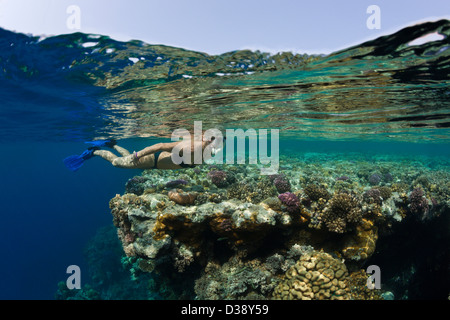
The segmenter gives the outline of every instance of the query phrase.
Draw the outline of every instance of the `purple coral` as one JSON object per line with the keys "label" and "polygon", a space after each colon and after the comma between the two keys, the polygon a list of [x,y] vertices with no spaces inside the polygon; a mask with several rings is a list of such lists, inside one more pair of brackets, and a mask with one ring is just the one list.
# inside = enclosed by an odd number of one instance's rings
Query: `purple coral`
{"label": "purple coral", "polygon": [[168,188],[173,188],[180,185],[185,185],[189,183],[186,180],[182,179],[176,179],[178,180],[173,180],[166,183],[165,187]]}
{"label": "purple coral", "polygon": [[268,176],[269,180],[273,183],[279,193],[283,193],[288,192],[291,190],[291,186],[289,181],[285,176],[284,174],[274,174]]}
{"label": "purple coral", "polygon": [[275,179],[283,177],[285,177],[281,174],[274,174],[272,175],[268,175],[269,180],[272,182],[274,182]]}
{"label": "purple coral", "polygon": [[149,179],[140,176],[136,176],[128,180],[125,186],[126,192],[127,193],[133,193],[137,195],[142,195],[144,191],[145,187],[144,183]]}
{"label": "purple coral", "polygon": [[227,184],[226,177],[226,173],[223,171],[217,170],[213,170],[208,173],[208,175],[211,179],[212,183],[218,187],[226,187],[228,183]]}
{"label": "purple coral", "polygon": [[416,214],[421,214],[424,216],[428,213],[429,209],[428,201],[427,200],[422,189],[418,187],[412,190],[409,196],[410,203],[409,206],[411,213]]}
{"label": "purple coral", "polygon": [[219,224],[219,228],[224,231],[227,232],[231,232],[232,230],[233,225],[231,219],[225,219]]}
{"label": "purple coral", "polygon": [[393,177],[392,174],[389,173],[385,173],[383,177],[383,180],[386,182],[391,182],[393,181]]}
{"label": "purple coral", "polygon": [[431,198],[431,201],[433,208],[438,206],[439,205],[437,200],[435,198]]}
{"label": "purple coral", "polygon": [[383,198],[382,198],[380,190],[375,188],[372,188],[364,193],[363,195],[363,199],[368,203],[375,203],[381,205],[382,203]]}
{"label": "purple coral", "polygon": [[369,183],[372,185],[377,185],[381,182],[382,178],[380,174],[376,173],[372,174],[368,179]]}
{"label": "purple coral", "polygon": [[278,197],[282,203],[286,206],[288,212],[291,213],[295,213],[300,211],[300,201],[298,197],[293,193],[289,192],[281,193]]}
{"label": "purple coral", "polygon": [[288,192],[291,190],[291,186],[289,180],[284,177],[285,176],[279,176],[281,177],[277,177],[274,181],[274,184],[279,193],[283,193]]}
{"label": "purple coral", "polygon": [[202,171],[198,168],[197,167],[193,168],[194,173],[196,174],[200,174],[201,172]]}
{"label": "purple coral", "polygon": [[227,187],[227,186],[235,181],[235,179],[234,174],[219,170],[213,170],[208,173],[208,175],[211,179],[211,182],[215,185],[220,188]]}

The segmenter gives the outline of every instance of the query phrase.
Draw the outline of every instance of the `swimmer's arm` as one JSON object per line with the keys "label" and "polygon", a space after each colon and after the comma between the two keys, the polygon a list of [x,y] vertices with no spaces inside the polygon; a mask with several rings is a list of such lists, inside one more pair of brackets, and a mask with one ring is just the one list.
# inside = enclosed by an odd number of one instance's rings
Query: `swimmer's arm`
{"label": "swimmer's arm", "polygon": [[158,143],[149,147],[146,148],[138,152],[134,155],[138,158],[161,151],[164,151],[171,152],[172,150],[179,142],[173,142],[171,143]]}

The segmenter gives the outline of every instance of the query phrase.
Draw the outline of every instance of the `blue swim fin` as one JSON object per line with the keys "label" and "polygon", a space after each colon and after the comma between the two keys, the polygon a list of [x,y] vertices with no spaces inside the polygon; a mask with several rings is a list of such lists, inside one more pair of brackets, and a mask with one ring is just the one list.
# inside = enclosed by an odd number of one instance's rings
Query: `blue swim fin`
{"label": "blue swim fin", "polygon": [[99,150],[99,148],[97,147],[91,147],[86,150],[80,155],[73,155],[66,158],[63,161],[66,167],[70,170],[74,172],[78,170],[84,163],[84,161],[85,161],[93,157],[93,153],[95,150]]}
{"label": "blue swim fin", "polygon": [[106,140],[102,140],[88,141],[84,143],[90,144],[96,147],[107,147],[111,148],[118,143],[117,142],[115,139],[108,139]]}

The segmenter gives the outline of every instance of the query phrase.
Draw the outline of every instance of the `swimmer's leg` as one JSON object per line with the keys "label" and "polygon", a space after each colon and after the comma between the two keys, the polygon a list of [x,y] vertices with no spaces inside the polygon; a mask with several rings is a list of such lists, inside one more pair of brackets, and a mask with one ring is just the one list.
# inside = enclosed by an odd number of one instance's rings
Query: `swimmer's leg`
{"label": "swimmer's leg", "polygon": [[93,153],[94,155],[99,156],[104,159],[110,162],[112,164],[115,159],[119,158],[119,157],[110,151],[104,150],[95,150]]}
{"label": "swimmer's leg", "polygon": [[114,145],[113,147],[119,154],[123,156],[127,156],[130,155],[130,152],[124,148],[117,145]]}
{"label": "swimmer's leg", "polygon": [[86,143],[94,145],[94,147],[103,148],[101,147],[106,147],[115,149],[120,155],[125,156],[126,156],[130,154],[130,152],[124,148],[117,145],[116,143],[117,143],[115,139],[111,139],[107,140],[97,140],[85,142]]}
{"label": "swimmer's leg", "polygon": [[93,154],[102,158],[108,161],[114,166],[120,168],[126,168],[133,169],[138,168],[138,165],[133,154],[129,154],[126,156],[120,157],[116,155],[110,151],[104,150],[96,150]]}

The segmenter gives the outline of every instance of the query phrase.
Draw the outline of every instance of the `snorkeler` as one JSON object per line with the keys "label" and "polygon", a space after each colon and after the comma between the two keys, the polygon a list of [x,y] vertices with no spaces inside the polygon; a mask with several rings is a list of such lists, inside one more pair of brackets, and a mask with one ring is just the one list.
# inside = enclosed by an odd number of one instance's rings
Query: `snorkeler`
{"label": "snorkeler", "polygon": [[[81,155],[70,156],[64,159],[64,163],[68,169],[75,171],[79,169],[85,161],[95,156],[99,156],[108,161],[114,166],[119,168],[136,169],[171,169],[190,168],[195,166],[198,162],[194,163],[194,157],[197,153],[202,155],[202,162],[207,160],[222,147],[222,142],[212,136],[209,140],[195,141],[185,140],[168,143],[158,143],[148,147],[140,151],[131,153],[123,147],[118,146],[116,140],[112,139],[108,140],[101,140],[85,142],[93,146],[84,151]],[[182,151],[179,155],[181,157],[184,150],[190,150],[191,158],[190,160],[176,164],[173,160],[173,150]],[[120,156],[108,150],[100,150],[101,146],[111,148],[118,152]]]}

